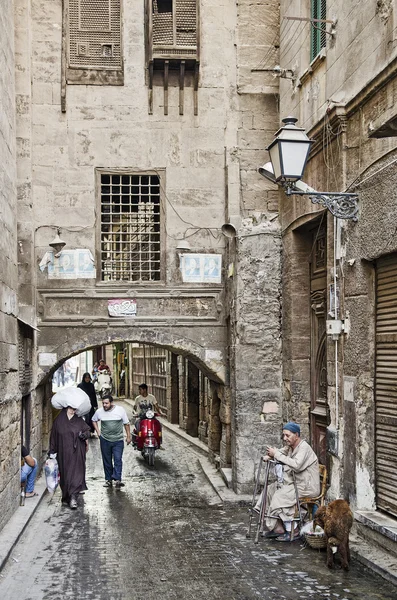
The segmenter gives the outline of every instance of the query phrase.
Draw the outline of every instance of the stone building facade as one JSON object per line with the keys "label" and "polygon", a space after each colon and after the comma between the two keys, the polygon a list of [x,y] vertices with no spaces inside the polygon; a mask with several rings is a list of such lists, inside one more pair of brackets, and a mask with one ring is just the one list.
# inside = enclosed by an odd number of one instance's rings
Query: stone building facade
{"label": "stone building facade", "polygon": [[0,283],[1,289],[0,320],[0,372],[2,392],[0,402],[1,417],[0,424],[0,492],[4,509],[0,517],[0,528],[10,514],[10,506],[17,492],[19,439],[18,432],[20,417],[20,408],[18,382],[18,343],[17,268],[16,171],[15,92],[14,47],[13,12],[12,4],[5,8],[0,17],[0,26],[3,33],[0,39],[1,84],[0,89],[1,118],[0,133],[1,185],[0,189],[1,231],[0,241],[2,254]]}
{"label": "stone building facade", "polygon": [[[395,40],[395,4],[391,2],[281,2],[280,23],[280,116],[294,115],[314,142],[303,180],[318,191],[348,191],[360,194],[358,222],[337,220],[326,210],[311,203],[308,197],[287,197],[280,192],[280,217],[283,245],[283,358],[284,416],[301,422],[323,462],[328,465],[330,476],[329,498],[347,497],[356,511],[357,518],[375,528],[379,510],[390,517],[397,516],[396,469],[397,456],[391,440],[397,431],[395,351],[396,330],[397,242],[395,219],[397,208],[395,181],[396,142],[395,131],[396,116],[395,99],[397,58]],[[345,324],[345,331],[335,340],[326,333],[326,322],[335,318],[335,283],[337,292],[337,318]],[[269,68],[276,62],[269,56]]]}
{"label": "stone building facade", "polygon": [[[160,346],[178,357],[179,364],[193,365],[207,378],[212,399],[208,442],[213,455],[219,455],[221,465],[232,468],[232,487],[237,491],[251,490],[254,461],[258,459],[265,424],[270,435],[279,430],[281,416],[280,287],[280,242],[277,194],[256,172],[265,143],[270,140],[278,122],[277,79],[264,84],[260,61],[272,42],[279,17],[278,2],[191,0],[149,0],[139,3],[111,0],[94,3],[83,0],[15,0],[2,15],[2,44],[6,48],[7,68],[3,69],[5,109],[1,129],[6,141],[1,146],[4,181],[2,203],[8,209],[7,236],[2,238],[7,272],[2,280],[18,309],[3,302],[6,346],[6,361],[21,361],[5,368],[8,394],[2,395],[2,437],[13,436],[12,457],[2,456],[1,503],[6,498],[10,513],[18,504],[18,460],[21,441],[27,441],[37,457],[45,452],[51,420],[49,383],[53,372],[65,359],[84,350],[113,343],[132,342]],[[114,303],[136,301],[136,315],[113,315]],[[221,278],[209,277],[209,258],[221,255]],[[200,262],[198,277],[183,275],[193,254]],[[234,240],[225,238],[220,228],[230,222],[238,233]],[[48,245],[58,234],[66,244],[60,253]],[[17,315],[21,323],[17,345]]]}

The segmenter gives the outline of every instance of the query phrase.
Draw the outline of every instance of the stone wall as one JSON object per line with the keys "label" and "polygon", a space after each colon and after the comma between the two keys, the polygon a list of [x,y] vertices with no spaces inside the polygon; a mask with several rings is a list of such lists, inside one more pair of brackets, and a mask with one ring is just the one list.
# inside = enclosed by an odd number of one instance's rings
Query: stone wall
{"label": "stone wall", "polygon": [[281,341],[281,238],[278,224],[263,217],[244,220],[235,242],[235,270],[232,283],[234,287],[231,315],[231,337],[230,342],[231,376],[230,384],[232,393],[231,403],[232,429],[232,458],[233,480],[235,491],[245,493],[252,491],[254,468],[267,445],[279,445],[281,430],[282,406]]}
{"label": "stone wall", "polygon": [[0,178],[0,249],[2,258],[0,269],[0,451],[0,504],[2,508],[0,515],[0,530],[18,504],[20,457],[20,397],[18,383],[18,333],[16,316],[18,311],[17,292],[18,271],[17,267],[16,170],[15,90],[14,59],[14,26],[13,3],[7,2],[2,8],[0,16]]}
{"label": "stone wall", "polygon": [[281,18],[280,65],[286,69],[293,69],[296,78],[294,82],[284,79],[280,79],[280,102],[282,117],[292,114],[298,118],[301,125],[309,129],[323,117],[328,104],[347,103],[358,95],[366,84],[395,59],[397,52],[393,33],[395,26],[396,15],[393,3],[388,0],[380,0],[374,3],[357,0],[337,0],[327,3],[327,20],[338,19],[334,28],[329,22],[326,27],[328,32],[334,31],[334,36],[326,35],[326,47],[320,58],[310,63],[310,22],[288,21],[284,17],[310,17],[310,2],[298,0],[281,0]]}

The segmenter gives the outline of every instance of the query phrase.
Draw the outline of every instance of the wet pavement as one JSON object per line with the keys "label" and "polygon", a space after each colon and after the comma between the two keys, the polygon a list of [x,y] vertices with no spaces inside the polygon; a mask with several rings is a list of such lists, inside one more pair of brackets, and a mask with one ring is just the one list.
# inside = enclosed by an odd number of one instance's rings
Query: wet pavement
{"label": "wet pavement", "polygon": [[323,599],[354,600],[397,599],[397,589],[353,560],[350,572],[330,571],[325,567],[325,554],[297,543],[289,544],[260,540],[258,545],[246,538],[247,509],[236,506],[225,509],[200,470],[196,451],[171,433],[165,432],[165,450],[158,453],[154,470],[148,467],[138,453],[125,447],[123,478],[126,484],[121,490],[104,488],[98,440],[90,440],[87,473],[88,491],[79,497],[79,508],[75,512],[61,505],[59,492],[52,498],[45,496],[0,575],[0,598],[6,600],[56,600],[73,598],[79,600],[179,600],[191,598],[198,600],[238,599],[249,600],[260,597],[268,600]]}

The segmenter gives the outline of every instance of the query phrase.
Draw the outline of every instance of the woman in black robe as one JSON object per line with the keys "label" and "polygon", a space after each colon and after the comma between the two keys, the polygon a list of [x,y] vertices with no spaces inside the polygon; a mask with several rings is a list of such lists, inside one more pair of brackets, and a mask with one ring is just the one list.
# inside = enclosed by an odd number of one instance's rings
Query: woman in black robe
{"label": "woman in black robe", "polygon": [[63,409],[54,421],[50,437],[49,454],[56,454],[60,476],[60,485],[62,492],[62,502],[69,504],[70,508],[77,509],[77,497],[80,492],[87,489],[85,478],[86,462],[86,453],[88,449],[88,438],[90,434],[90,430],[83,418],[79,417],[75,414],[76,409],[69,407]]}
{"label": "woman in black robe", "polygon": [[91,404],[91,409],[89,413],[85,417],[86,423],[90,426],[91,434],[94,436],[95,430],[92,423],[92,418],[94,414],[98,407],[97,401],[97,397],[94,385],[92,381],[90,373],[86,372],[83,376],[81,383],[77,387],[81,388],[85,393],[89,396]]}

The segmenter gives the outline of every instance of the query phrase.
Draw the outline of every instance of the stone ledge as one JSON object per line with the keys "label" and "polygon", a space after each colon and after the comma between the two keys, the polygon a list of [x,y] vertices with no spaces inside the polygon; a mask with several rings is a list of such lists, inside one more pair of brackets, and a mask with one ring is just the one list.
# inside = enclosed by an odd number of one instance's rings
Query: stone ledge
{"label": "stone ledge", "polygon": [[41,500],[46,492],[46,484],[44,475],[41,475],[35,482],[35,490],[39,495],[25,500],[25,505],[18,508],[7,523],[0,532],[0,571],[4,566],[13,549],[21,537]]}
{"label": "stone ledge", "polygon": [[232,489],[232,469],[230,468],[221,468],[220,471],[220,473],[222,477],[228,488]]}
{"label": "stone ledge", "polygon": [[382,577],[397,586],[397,560],[390,556],[390,555],[386,550],[375,547],[373,543],[369,543],[362,538],[354,534],[351,534],[350,539],[350,548],[352,556],[358,561],[375,572]]}
{"label": "stone ledge", "polygon": [[354,515],[356,521],[378,533],[385,536],[394,542],[397,542],[397,519],[377,511],[356,511]]}

